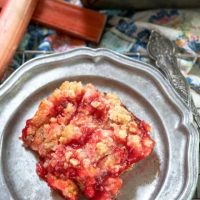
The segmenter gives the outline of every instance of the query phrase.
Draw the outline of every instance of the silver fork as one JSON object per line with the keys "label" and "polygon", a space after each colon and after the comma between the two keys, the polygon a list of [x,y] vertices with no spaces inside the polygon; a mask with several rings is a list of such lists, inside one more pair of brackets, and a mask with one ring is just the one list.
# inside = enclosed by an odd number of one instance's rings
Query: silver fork
{"label": "silver fork", "polygon": [[[192,111],[194,118],[194,120],[200,132],[200,116],[194,103],[191,95],[189,86],[186,80],[180,71],[178,64],[177,59],[175,55],[176,53],[176,49],[173,43],[167,38],[155,31],[152,31],[147,47],[147,50],[150,57],[151,58],[155,61],[157,68],[164,74],[171,84],[175,89],[179,95],[183,100],[191,111]],[[199,91],[200,88],[199,88],[194,89]]]}

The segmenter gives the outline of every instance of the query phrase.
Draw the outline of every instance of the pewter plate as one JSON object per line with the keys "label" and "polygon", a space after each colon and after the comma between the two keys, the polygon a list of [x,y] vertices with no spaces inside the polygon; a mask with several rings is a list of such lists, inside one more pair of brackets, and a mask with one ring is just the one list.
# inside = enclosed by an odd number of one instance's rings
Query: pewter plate
{"label": "pewter plate", "polygon": [[156,142],[156,146],[153,153],[146,159],[137,164],[133,170],[123,175],[124,185],[118,197],[119,200],[186,200],[191,199],[196,185],[198,172],[198,133],[193,123],[192,115],[183,102],[165,78],[154,67],[138,61],[130,59],[126,57],[108,50],[102,49],[94,50],[87,48],[81,48],[66,53],[56,54],[31,60],[18,69],[0,88],[0,124],[1,144],[0,148],[1,152],[0,185],[0,199],[5,200],[9,199],[22,200],[58,200],[62,198],[55,192],[52,192],[44,182],[37,177],[35,170],[35,165],[38,158],[30,150],[26,150],[19,139],[22,129],[25,125],[26,119],[32,117],[36,110],[40,101],[49,94],[65,80],[72,81],[81,81],[84,83],[92,83],[103,91],[114,92],[118,94],[125,105],[140,118],[150,123],[153,128],[152,136]]}

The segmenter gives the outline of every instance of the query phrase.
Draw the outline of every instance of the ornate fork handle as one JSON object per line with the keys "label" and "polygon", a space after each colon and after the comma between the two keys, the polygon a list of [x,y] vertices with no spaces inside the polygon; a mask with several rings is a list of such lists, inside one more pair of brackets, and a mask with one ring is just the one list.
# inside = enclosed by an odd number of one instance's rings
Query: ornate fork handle
{"label": "ornate fork handle", "polygon": [[187,104],[188,106],[190,103],[190,92],[189,87],[185,79],[178,68],[174,66],[178,66],[176,57],[172,55],[158,55],[156,59],[156,64],[161,71],[163,71],[164,74],[176,90],[178,93],[184,100]]}
{"label": "ornate fork handle", "polygon": [[180,71],[175,54],[175,47],[171,41],[167,38],[154,31],[152,31],[148,44],[147,48],[149,56],[154,60],[156,61],[156,65],[160,71],[164,74],[174,88],[187,105],[192,112],[194,117],[194,119],[199,129],[200,129],[200,116],[190,94],[190,89],[188,84],[186,80]]}

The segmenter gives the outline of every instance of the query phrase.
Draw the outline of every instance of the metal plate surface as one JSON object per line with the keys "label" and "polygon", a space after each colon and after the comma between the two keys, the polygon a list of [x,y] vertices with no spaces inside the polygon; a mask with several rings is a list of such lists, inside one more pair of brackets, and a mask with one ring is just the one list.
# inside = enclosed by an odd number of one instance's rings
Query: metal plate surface
{"label": "metal plate surface", "polygon": [[152,136],[156,142],[154,152],[146,159],[138,163],[133,170],[123,175],[124,185],[118,197],[119,200],[181,200],[186,200],[191,199],[196,185],[198,172],[198,133],[196,128],[193,123],[192,115],[183,102],[161,73],[158,72],[154,67],[138,61],[133,60],[109,50],[102,49],[94,50],[87,48],[81,48],[66,53],[56,54],[35,59],[26,63],[15,72],[0,88],[0,133],[1,137],[0,156],[0,200],[10,199],[19,200],[58,200],[63,199],[55,192],[51,192],[46,183],[38,178],[35,171],[35,165],[38,157],[32,152],[23,147],[19,137],[27,119],[33,116],[41,100],[48,95],[65,80],[81,81],[84,83],[92,83],[102,91],[114,92],[118,94],[125,105],[140,118],[150,123],[153,129]]}

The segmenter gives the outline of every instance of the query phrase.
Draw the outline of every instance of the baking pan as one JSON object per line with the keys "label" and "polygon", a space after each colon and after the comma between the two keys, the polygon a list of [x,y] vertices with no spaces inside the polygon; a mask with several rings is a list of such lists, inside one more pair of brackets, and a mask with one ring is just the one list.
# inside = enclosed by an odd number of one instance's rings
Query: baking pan
{"label": "baking pan", "polygon": [[198,145],[199,141],[197,129],[193,122],[193,117],[191,112],[163,75],[157,69],[150,65],[129,58],[105,49],[100,49],[94,50],[87,48],[80,48],[65,53],[53,54],[48,56],[36,58],[26,63],[16,70],[11,77],[0,86],[0,154],[0,199],[29,200],[58,200],[62,199],[56,192],[52,192],[44,181],[40,180],[36,174],[35,169],[36,162],[38,158],[32,151],[24,149],[19,137],[27,119],[33,116],[38,106],[40,101],[48,95],[65,80],[72,81],[81,81],[85,84],[92,83],[101,90],[107,92],[114,92],[118,94],[122,101],[130,111],[134,112],[138,117],[150,123],[153,129],[152,136],[156,142],[155,148],[152,154],[146,159],[138,163],[133,170],[123,175],[124,185],[117,200],[186,200],[191,199],[196,186],[198,173]]}

